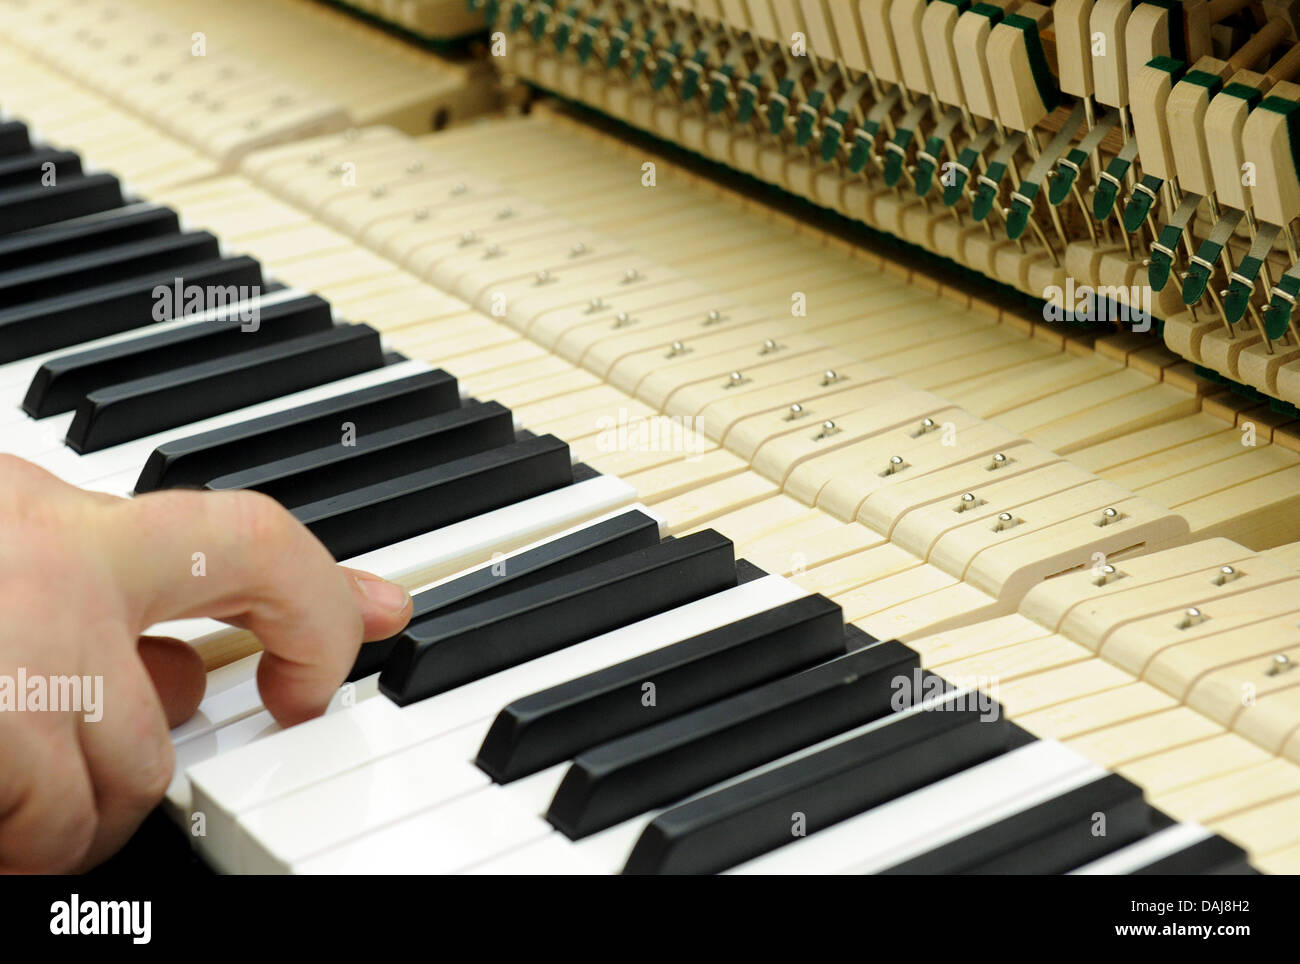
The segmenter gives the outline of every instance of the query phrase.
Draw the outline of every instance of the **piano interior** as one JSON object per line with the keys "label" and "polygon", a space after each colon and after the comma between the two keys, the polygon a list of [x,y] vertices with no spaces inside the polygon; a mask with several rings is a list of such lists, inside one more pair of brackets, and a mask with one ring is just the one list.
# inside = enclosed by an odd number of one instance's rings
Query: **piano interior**
{"label": "piano interior", "polygon": [[[1294,3],[1238,0],[932,0],[0,0],[0,290],[0,383],[10,395],[0,445],[88,488],[128,495],[176,485],[260,489],[283,501],[340,558],[414,590],[417,617],[397,639],[369,645],[324,717],[281,731],[257,698],[257,639],[206,619],[167,626],[202,653],[210,675],[200,714],[174,731],[177,774],[149,833],[174,823],[207,867],[229,873],[1294,873],[1300,870],[1300,450],[1300,23]],[[35,264],[76,304],[75,321],[15,285]],[[176,276],[171,309],[149,316],[119,288]],[[69,250],[122,265],[114,287],[59,258]],[[188,288],[237,290],[227,307],[183,309]],[[262,333],[228,337],[236,309],[260,312]],[[93,394],[113,385],[139,403],[114,409]]]}

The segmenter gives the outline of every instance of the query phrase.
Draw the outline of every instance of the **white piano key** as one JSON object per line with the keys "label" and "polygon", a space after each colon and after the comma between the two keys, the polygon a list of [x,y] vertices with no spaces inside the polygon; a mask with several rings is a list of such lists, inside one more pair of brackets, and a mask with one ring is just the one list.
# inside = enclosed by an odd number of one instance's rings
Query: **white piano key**
{"label": "white piano key", "polygon": [[1072,871],[1070,875],[1112,875],[1129,874],[1201,842],[1213,835],[1199,824],[1179,823],[1164,829]]}
{"label": "white piano key", "polygon": [[82,456],[63,445],[35,455],[31,460],[67,482],[83,486],[113,474],[133,470],[138,474],[155,448],[164,443],[347,393],[393,381],[430,370],[431,366],[421,361],[408,360],[234,411],[138,439]]}
{"label": "white piano key", "polygon": [[560,834],[554,833],[493,858],[462,869],[458,872],[473,875],[590,875],[602,873],[600,869],[590,862]]}
{"label": "white piano key", "polygon": [[[423,781],[439,788],[434,794],[422,794],[424,806],[449,806],[469,784],[478,783],[475,797],[483,801],[497,794],[509,798],[532,830],[532,839],[558,835],[596,872],[619,874],[642,831],[663,809],[655,809],[573,843],[556,832],[543,818],[570,765],[566,761],[505,785],[492,785],[471,761],[492,721],[490,717],[477,726],[466,727],[388,759],[384,779],[399,782],[403,773],[419,772],[430,779]],[[320,833],[327,833],[370,801],[380,801],[373,823],[381,828],[393,818],[393,799],[381,780],[369,775],[374,768],[361,768],[340,779],[319,784],[252,813],[240,820],[244,850],[243,872],[270,873],[287,869],[297,874],[299,863],[311,864],[320,853]],[[842,742],[961,697],[967,691],[957,690],[939,698],[854,728],[734,776],[683,798],[694,799],[778,768]],[[471,854],[476,862],[493,859],[499,854],[499,840],[483,838],[475,851],[462,842],[459,852]],[[302,813],[326,813],[330,830],[318,825],[303,826]],[[439,848],[442,844],[430,828],[418,836],[420,847]],[[414,869],[430,858],[413,845],[407,858]],[[286,858],[296,848],[314,847],[303,862]],[[363,851],[369,846],[367,834],[342,845]],[[510,832],[510,840],[527,838],[525,827]],[[273,859],[270,850],[275,849],[280,860]],[[422,796],[412,792],[410,800]]]}
{"label": "white piano key", "polygon": [[906,795],[731,869],[728,873],[757,874],[874,873],[1105,775],[1107,771],[1059,743],[1042,739]]}
{"label": "white piano key", "polygon": [[[529,842],[533,830],[524,813],[508,798],[496,795],[485,800],[475,796],[466,796],[447,806],[423,813],[417,819],[393,825],[367,839],[365,848],[341,848],[329,851],[295,866],[296,872],[306,874],[396,873],[401,874],[453,872],[473,862],[481,840],[494,840],[503,854],[515,846]],[[420,845],[425,839],[439,842],[436,848]],[[419,861],[412,859],[412,854],[419,854]]]}
{"label": "white piano key", "polygon": [[[342,564],[370,570],[394,580],[435,567],[455,567],[456,571],[427,585],[435,585],[477,567],[508,539],[518,540],[521,534],[546,535],[509,552],[506,557],[635,507],[657,519],[653,512],[632,502],[636,491],[612,476],[600,476],[346,561]],[[256,666],[261,654],[255,654],[208,673],[208,691],[194,718],[172,731],[173,744],[180,746],[259,713],[265,713],[256,684]],[[195,619],[156,624],[149,632],[196,642],[239,631],[215,620]],[[189,785],[183,769],[249,743],[227,733],[211,751],[187,749],[184,767],[178,762],[170,796],[183,794],[188,808]],[[357,682],[352,693],[357,703],[377,693],[377,674]],[[237,732],[262,735],[265,730],[244,728]]]}
{"label": "white piano key", "polygon": [[[412,786],[410,793],[373,793],[371,785],[389,786],[418,759],[421,765],[478,770],[471,761],[497,712],[512,700],[806,595],[805,591],[780,577],[766,577],[550,654],[401,709],[381,698],[346,713],[304,724],[271,741],[191,769],[190,774],[211,820],[240,822],[238,837],[246,835],[249,854],[264,853],[269,861],[284,865],[301,855],[305,813],[328,814],[309,834],[319,850],[320,841],[346,841],[378,826],[445,801],[448,797]],[[433,740],[466,727],[455,739]]]}

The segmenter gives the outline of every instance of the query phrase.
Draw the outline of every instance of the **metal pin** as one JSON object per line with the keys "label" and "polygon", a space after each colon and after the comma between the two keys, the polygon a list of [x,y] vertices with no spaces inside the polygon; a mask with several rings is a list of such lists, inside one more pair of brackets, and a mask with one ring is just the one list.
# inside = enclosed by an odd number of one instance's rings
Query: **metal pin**
{"label": "metal pin", "polygon": [[716,309],[710,309],[707,314],[704,323],[706,325],[718,324],[723,318],[722,314]]}
{"label": "metal pin", "polygon": [[1185,610],[1183,617],[1177,625],[1178,629],[1185,629],[1193,627],[1202,623],[1208,618],[1198,608],[1192,607]]}
{"label": "metal pin", "polygon": [[794,403],[789,406],[788,413],[784,416],[784,420],[791,421],[804,417],[808,414],[800,403]]}
{"label": "metal pin", "polygon": [[416,208],[413,213],[413,219],[417,221],[425,221],[429,216],[429,208],[421,206]]}
{"label": "metal pin", "polygon": [[882,475],[892,475],[906,468],[907,464],[901,456],[895,455],[890,457],[888,465]]}
{"label": "metal pin", "polygon": [[1103,586],[1118,579],[1123,577],[1124,574],[1119,572],[1113,565],[1108,564],[1100,567],[1097,578],[1092,582],[1096,586]]}
{"label": "metal pin", "polygon": [[588,307],[588,313],[593,313],[602,310],[605,306],[602,298],[598,296],[590,299]]}
{"label": "metal pin", "polygon": [[1269,668],[1265,674],[1269,676],[1275,676],[1284,672],[1288,672],[1294,669],[1294,665],[1289,657],[1283,653],[1279,653],[1273,657]]}
{"label": "metal pin", "polygon": [[993,531],[998,532],[1014,527],[1018,522],[1012,514],[1008,512],[1003,512],[998,515]]}
{"label": "metal pin", "polygon": [[499,246],[495,243],[489,243],[485,249],[484,258],[493,258],[499,255],[500,251]]}
{"label": "metal pin", "polygon": [[621,311],[616,314],[614,328],[621,328],[629,326],[634,323],[629,314],[625,311]]}
{"label": "metal pin", "polygon": [[827,438],[841,431],[833,420],[824,420],[821,425],[821,430],[818,434],[814,436],[814,440],[819,440]]}
{"label": "metal pin", "polygon": [[728,377],[728,381],[723,387],[728,389],[743,384],[749,381],[740,371],[732,371]]}
{"label": "metal pin", "polygon": [[464,194],[467,190],[467,186],[462,182],[456,182],[451,189],[451,195],[459,195]]}
{"label": "metal pin", "polygon": [[421,172],[423,169],[423,163],[420,161],[413,161],[406,168],[407,173],[414,174]]}
{"label": "metal pin", "polygon": [[1224,565],[1219,571],[1212,580],[1212,584],[1221,586],[1238,578],[1242,575],[1233,567],[1229,565]]}
{"label": "metal pin", "polygon": [[669,351],[665,357],[671,358],[686,353],[687,350],[683,342],[679,341],[675,341],[671,343]]}
{"label": "metal pin", "polygon": [[585,253],[587,249],[585,244],[581,242],[575,242],[570,249],[570,257],[578,257]]}
{"label": "metal pin", "polygon": [[552,277],[549,271],[545,269],[541,269],[536,274],[536,285],[544,285],[550,281]]}
{"label": "metal pin", "polygon": [[377,199],[383,197],[387,192],[386,187],[382,185],[377,185],[371,189],[370,193],[372,198],[376,198]]}
{"label": "metal pin", "polygon": [[842,378],[834,369],[827,369],[823,374],[821,385],[824,386],[828,386],[837,382]]}
{"label": "metal pin", "polygon": [[635,268],[629,268],[624,272],[622,283],[626,284],[631,283],[639,279],[639,271]]}
{"label": "metal pin", "polygon": [[967,492],[962,494],[958,505],[956,506],[955,511],[959,513],[971,510],[983,504],[983,501],[979,499],[971,492]]}
{"label": "metal pin", "polygon": [[1004,467],[1010,462],[1005,454],[999,452],[993,455],[991,461],[989,468],[989,470],[996,470]]}
{"label": "metal pin", "polygon": [[759,354],[764,355],[778,351],[782,348],[774,339],[766,339],[761,346]]}
{"label": "metal pin", "polygon": [[1100,520],[1097,523],[1098,526],[1104,526],[1118,521],[1124,518],[1123,514],[1113,507],[1108,507],[1102,511]]}

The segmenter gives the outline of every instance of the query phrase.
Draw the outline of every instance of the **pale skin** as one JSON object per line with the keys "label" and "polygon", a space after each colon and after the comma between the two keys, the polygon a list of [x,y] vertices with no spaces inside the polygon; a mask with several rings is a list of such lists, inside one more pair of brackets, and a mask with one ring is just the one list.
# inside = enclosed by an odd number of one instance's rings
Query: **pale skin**
{"label": "pale skin", "polygon": [[[194,649],[176,640],[142,635],[148,627],[165,620],[205,616],[254,631],[264,647],[257,678],[264,705],[283,726],[319,716],[349,671],[363,640],[383,639],[403,629],[411,615],[411,599],[404,589],[370,574],[338,566],[321,544],[280,505],[256,493],[159,492],[128,500],[80,490],[15,457],[0,455],[0,674],[103,676],[102,718],[94,723],[73,712],[0,712],[0,872],[69,872],[92,867],[118,850],[162,797],[172,776],[174,757],[168,730],[192,716],[204,695],[205,669]],[[203,552],[203,576],[195,576],[194,553]]]}

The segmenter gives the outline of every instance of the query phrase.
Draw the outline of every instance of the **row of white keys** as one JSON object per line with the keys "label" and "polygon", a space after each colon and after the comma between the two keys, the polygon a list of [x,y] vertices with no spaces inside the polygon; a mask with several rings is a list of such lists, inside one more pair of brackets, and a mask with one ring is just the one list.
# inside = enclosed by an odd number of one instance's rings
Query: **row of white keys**
{"label": "row of white keys", "polygon": [[[464,870],[491,861],[499,872],[512,872],[511,854],[518,849],[528,865],[534,861],[533,848],[566,845],[578,859],[564,862],[576,872],[619,873],[645,828],[663,811],[656,809],[574,842],[552,829],[542,816],[569,767],[566,762],[504,786],[489,784],[471,763],[451,760],[455,752],[472,745],[468,734],[457,731],[445,739],[447,757],[414,761],[429,782],[440,787],[443,804],[287,866],[294,873],[438,873]],[[855,838],[858,847],[850,849],[843,843],[827,852],[877,860],[880,869],[906,857],[893,857],[901,841],[910,841],[914,852],[922,852],[955,837],[1070,790],[1106,773],[1061,744],[1037,742],[948,779],[961,781],[962,794],[938,791],[947,779],[869,812],[886,829]],[[712,793],[896,722],[906,714],[893,714],[820,742],[718,783],[686,799]],[[292,823],[295,814],[311,811],[299,799],[297,809],[286,807],[280,816],[286,831],[302,829]],[[359,802],[344,796],[337,810],[351,812]],[[377,781],[370,785],[376,799],[390,790]],[[822,872],[839,868],[819,863],[824,855],[807,872]],[[264,864],[250,869],[265,871],[280,868]],[[329,797],[320,795],[318,805],[329,805]],[[908,713],[930,711],[917,706]],[[399,780],[400,770],[389,775]]]}
{"label": "row of white keys", "polygon": [[[635,507],[635,490],[615,477],[600,476],[344,561],[349,566],[370,571],[405,584],[427,586],[457,576],[481,564],[494,564],[498,551],[504,558]],[[167,801],[175,813],[188,815],[190,803],[186,768],[244,745],[261,736],[280,731],[264,708],[257,688],[256,672],[260,654],[254,653],[208,674],[208,691],[195,716],[171,732],[177,755],[174,777]],[[217,637],[241,632],[212,619],[167,622],[151,628],[150,633],[175,636],[199,644]],[[332,711],[358,703],[377,693],[376,676],[342,689],[331,706]]]}
{"label": "row of white keys", "polygon": [[778,577],[765,577],[586,641],[401,709],[384,698],[360,704],[349,712],[311,721],[239,752],[191,769],[189,776],[195,789],[194,806],[207,815],[209,849],[237,855],[261,867],[304,857],[323,846],[444,801],[451,781],[425,786],[410,774],[430,772],[430,761],[444,761],[478,787],[491,780],[470,762],[497,712],[515,699],[807,595],[803,589]]}

